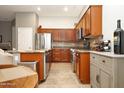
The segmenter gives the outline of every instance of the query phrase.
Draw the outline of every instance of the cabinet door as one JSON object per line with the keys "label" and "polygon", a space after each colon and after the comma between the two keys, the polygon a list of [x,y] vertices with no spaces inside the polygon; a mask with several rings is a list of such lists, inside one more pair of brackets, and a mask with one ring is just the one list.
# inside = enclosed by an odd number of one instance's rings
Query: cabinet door
{"label": "cabinet door", "polygon": [[82,20],[82,22],[83,34],[82,32],[83,36],[87,35],[85,34],[86,28],[86,19],[85,14]]}
{"label": "cabinet door", "polygon": [[91,34],[91,29],[90,28],[91,24],[90,20],[91,22],[91,17],[90,8],[89,8],[86,13],[86,20],[85,25],[86,23],[85,34],[86,36]]}
{"label": "cabinet door", "polygon": [[52,61],[55,62],[61,61],[61,53],[60,49],[53,49],[52,52]]}
{"label": "cabinet door", "polygon": [[93,36],[97,36],[102,35],[102,6],[98,5],[94,5],[96,6],[91,6],[91,32]]}
{"label": "cabinet door", "polygon": [[81,76],[79,78],[82,83],[85,84],[89,84],[90,82],[90,54],[88,53],[80,53],[80,72],[79,76]]}
{"label": "cabinet door", "polygon": [[58,31],[53,31],[52,34],[53,41],[59,41],[60,39],[60,35]]}
{"label": "cabinet door", "polygon": [[79,53],[76,53],[76,73],[79,79],[79,67],[80,63],[79,65],[80,58],[79,57]]}
{"label": "cabinet door", "polygon": [[102,70],[100,70],[100,87],[103,88],[110,88],[111,84],[111,76],[107,73]]}
{"label": "cabinet door", "polygon": [[68,49],[61,49],[61,61],[66,62],[70,62],[70,50]]}
{"label": "cabinet door", "polygon": [[93,64],[91,62],[90,67],[90,74],[91,86],[94,87],[100,87],[100,75],[99,68]]}

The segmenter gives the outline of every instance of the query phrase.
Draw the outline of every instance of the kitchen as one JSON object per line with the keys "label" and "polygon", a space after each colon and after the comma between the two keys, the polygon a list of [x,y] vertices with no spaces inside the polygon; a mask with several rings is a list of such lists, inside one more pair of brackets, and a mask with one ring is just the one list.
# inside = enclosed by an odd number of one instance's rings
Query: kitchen
{"label": "kitchen", "polygon": [[[1,26],[4,22],[8,22],[9,26],[5,25],[0,27],[2,30],[0,31],[1,37],[1,41],[0,46],[2,54],[0,55],[13,56],[9,59],[1,57],[1,68],[2,76],[0,87],[35,87],[44,88],[42,87],[50,88],[48,87],[55,88],[53,87],[62,88],[70,87],[73,88],[86,88],[90,87],[101,88],[115,88],[124,87],[124,81],[122,72],[123,70],[123,62],[124,58],[123,51],[122,46],[123,48],[123,41],[121,41],[121,44],[118,44],[118,38],[123,36],[118,35],[113,36],[116,29],[118,26],[118,33],[121,29],[122,32],[123,26],[123,15],[119,12],[120,8],[124,8],[124,6],[91,5],[87,5],[59,6],[52,6],[48,5],[44,6],[38,6],[33,5],[29,6],[24,5],[22,6],[11,6],[1,6],[0,10],[3,15],[1,14],[1,22]],[[29,75],[30,78],[27,84],[23,84],[24,80],[20,83],[21,79],[20,78],[27,78],[21,73],[25,73],[25,75]],[[8,72],[15,75],[8,78]],[[7,34],[4,31],[12,31]],[[120,20],[122,21],[122,30],[121,26]],[[22,66],[27,67],[22,70]],[[17,71],[21,71],[19,75],[19,72],[17,75]],[[8,16],[5,16],[8,11]],[[9,30],[4,29],[9,27]],[[10,85],[3,85],[8,84],[8,81]],[[15,85],[11,84],[12,81]],[[4,14],[5,10],[7,12]],[[32,69],[27,69],[30,67]],[[16,77],[21,77],[17,78]]]}

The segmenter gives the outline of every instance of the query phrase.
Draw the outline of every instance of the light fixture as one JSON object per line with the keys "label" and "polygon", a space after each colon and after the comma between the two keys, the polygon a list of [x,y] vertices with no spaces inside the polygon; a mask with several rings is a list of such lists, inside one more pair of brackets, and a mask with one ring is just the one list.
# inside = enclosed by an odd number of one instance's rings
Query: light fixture
{"label": "light fixture", "polygon": [[42,9],[39,7],[37,7],[37,10],[40,11]]}
{"label": "light fixture", "polygon": [[67,12],[68,11],[68,7],[64,7],[64,11]]}

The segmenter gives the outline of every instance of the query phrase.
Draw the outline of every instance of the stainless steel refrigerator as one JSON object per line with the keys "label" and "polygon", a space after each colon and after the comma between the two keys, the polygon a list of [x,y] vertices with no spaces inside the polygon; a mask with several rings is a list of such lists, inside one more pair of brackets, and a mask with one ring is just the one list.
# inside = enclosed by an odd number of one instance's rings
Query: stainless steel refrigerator
{"label": "stainless steel refrigerator", "polygon": [[52,42],[51,33],[37,33],[36,36],[35,41],[36,39],[35,43],[37,44],[35,44],[36,50],[47,49],[51,49],[52,45]]}
{"label": "stainless steel refrigerator", "polygon": [[[52,48],[52,42],[51,33],[37,33],[36,36],[35,40],[36,46],[35,44],[36,50],[43,50],[41,49],[45,50],[43,49],[47,50]],[[48,75],[49,69],[50,66],[48,65],[50,65],[48,59],[48,54],[46,51],[44,54],[44,79],[46,79]]]}

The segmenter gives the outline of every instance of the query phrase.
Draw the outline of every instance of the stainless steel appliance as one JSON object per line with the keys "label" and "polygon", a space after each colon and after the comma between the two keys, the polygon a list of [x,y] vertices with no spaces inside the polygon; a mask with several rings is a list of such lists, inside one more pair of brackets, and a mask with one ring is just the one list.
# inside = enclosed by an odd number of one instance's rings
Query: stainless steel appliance
{"label": "stainless steel appliance", "polygon": [[83,39],[83,28],[79,28],[77,32],[76,30],[76,39],[79,40]]}
{"label": "stainless steel appliance", "polygon": [[52,48],[52,42],[51,33],[38,33],[36,34],[35,43],[36,43],[35,48],[37,50],[46,50],[45,54],[44,55],[44,79],[46,79],[48,75],[49,69],[48,55],[48,52],[46,52]]}
{"label": "stainless steel appliance", "polygon": [[50,68],[49,53],[49,51],[47,51],[46,50],[45,54],[44,58],[45,56],[44,61],[45,62],[44,65],[45,69],[44,71],[45,75],[44,73],[44,79],[46,79],[48,75]]}
{"label": "stainless steel appliance", "polygon": [[114,33],[114,53],[117,54],[124,54],[124,32],[122,28],[121,30],[121,21],[119,20],[117,20],[117,28]]}
{"label": "stainless steel appliance", "polygon": [[75,72],[75,67],[76,63],[75,65],[76,59],[76,53],[75,49],[70,49],[71,53],[71,61],[72,67],[72,71]]}
{"label": "stainless steel appliance", "polygon": [[33,62],[20,62],[16,64],[19,65],[20,65],[28,67],[35,71],[37,71],[37,62],[35,61]]}
{"label": "stainless steel appliance", "polygon": [[52,45],[52,42],[51,33],[37,33],[36,36],[35,41],[36,45],[35,46],[36,50],[45,49],[49,50],[47,49],[51,49]]}

